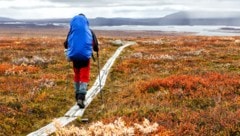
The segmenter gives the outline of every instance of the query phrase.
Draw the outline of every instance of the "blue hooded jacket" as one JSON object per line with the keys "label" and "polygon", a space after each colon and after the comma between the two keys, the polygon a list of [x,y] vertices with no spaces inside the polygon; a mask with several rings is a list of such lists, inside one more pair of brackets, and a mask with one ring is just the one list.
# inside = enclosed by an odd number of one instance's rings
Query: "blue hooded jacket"
{"label": "blue hooded jacket", "polygon": [[67,54],[69,59],[73,61],[83,61],[88,60],[91,58],[92,52],[92,44],[93,40],[92,38],[92,34],[90,30],[89,25],[87,18],[83,15],[78,15],[74,17],[73,17],[70,23],[70,29],[68,37],[68,50]]}

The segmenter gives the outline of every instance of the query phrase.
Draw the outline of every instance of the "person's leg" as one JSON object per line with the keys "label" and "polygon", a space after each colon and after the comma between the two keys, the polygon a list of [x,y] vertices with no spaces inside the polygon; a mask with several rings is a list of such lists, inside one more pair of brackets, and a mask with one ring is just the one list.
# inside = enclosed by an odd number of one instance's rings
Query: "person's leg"
{"label": "person's leg", "polygon": [[85,106],[83,102],[85,100],[85,96],[87,92],[87,86],[90,79],[90,61],[85,62],[86,64],[86,65],[80,68],[80,86],[79,91],[80,95],[79,96],[78,103],[80,107],[84,108]]}
{"label": "person's leg", "polygon": [[84,67],[80,68],[80,81],[83,83],[88,83],[90,79],[90,60],[86,61],[88,62],[84,62],[86,63]]}
{"label": "person's leg", "polygon": [[80,68],[73,67],[75,68],[73,68],[74,70],[74,82],[75,94],[75,98],[77,102],[78,96],[80,93]]}

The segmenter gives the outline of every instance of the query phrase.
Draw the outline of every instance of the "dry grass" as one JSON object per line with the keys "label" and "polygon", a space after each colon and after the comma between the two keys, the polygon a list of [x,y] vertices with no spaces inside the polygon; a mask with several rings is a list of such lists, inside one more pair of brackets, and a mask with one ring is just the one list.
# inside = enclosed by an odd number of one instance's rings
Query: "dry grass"
{"label": "dry grass", "polygon": [[[104,124],[103,122],[99,122],[93,123],[87,128],[82,128],[73,126],[67,127],[61,128],[63,127],[57,127],[56,136],[76,135],[77,136],[93,136],[91,135],[98,136],[110,136],[114,135],[121,136],[128,136],[135,135],[135,133],[140,133],[138,134],[147,135],[152,134],[159,129],[161,129],[157,123],[150,123],[149,120],[145,119],[144,120],[141,124],[136,123],[132,126],[126,126],[126,123],[120,118],[119,118],[112,123]],[[162,131],[164,132],[158,135],[173,135],[168,131]]]}
{"label": "dry grass", "polygon": [[104,106],[100,107],[101,101],[97,98],[87,110],[85,116],[94,121],[98,120],[111,121],[119,117],[126,119],[128,123],[139,122],[144,118],[151,120],[151,122],[157,122],[161,128],[174,135],[240,135],[240,67],[239,63],[240,57],[240,47],[237,41],[240,37],[220,37],[186,36],[150,38],[137,38],[138,45],[130,47],[123,53],[115,64],[109,76],[106,87],[104,89]]}
{"label": "dry grass", "polygon": [[[9,35],[1,37],[0,42],[0,87],[0,135],[24,135],[45,125],[54,118],[62,116],[75,102],[74,97],[74,91],[72,83],[73,73],[71,67],[65,58],[63,51],[63,42],[66,38],[63,36],[46,36],[32,35],[34,36],[26,35],[23,33],[17,36],[10,37]],[[117,47],[111,46],[109,38],[100,38],[101,46],[101,64],[104,64]],[[91,68],[91,85],[97,74],[97,63],[92,61]]]}
{"label": "dry grass", "polygon": [[[69,127],[60,130],[56,135],[69,135],[82,134],[91,128],[91,134],[98,130],[99,134],[103,134],[107,128],[110,135],[120,132],[119,126],[131,134],[140,135],[240,135],[240,52],[239,37],[176,36],[141,36],[135,37],[131,34],[132,37],[122,39],[130,39],[138,42],[138,45],[131,46],[123,52],[111,70],[107,82],[107,84],[103,90],[103,105],[100,97],[96,98],[87,109],[84,116],[90,119],[90,124],[85,124],[77,120]],[[4,35],[0,40],[0,112],[0,135],[24,135],[43,126],[49,122],[54,118],[61,116],[74,104],[74,93],[71,81],[73,74],[67,63],[63,54],[63,42],[65,38],[63,34],[56,36],[51,36],[45,29],[46,36],[41,36],[41,32],[31,35],[34,31],[27,31],[27,35],[22,35],[22,33],[14,34],[12,38],[10,33]],[[100,58],[102,66],[115,50],[117,47],[111,45],[111,41],[117,38],[109,38],[105,36],[100,38],[102,44]],[[97,74],[97,63],[93,62],[91,68],[92,72],[90,86],[93,82]],[[55,30],[50,32],[56,34],[59,32]],[[70,84],[67,84],[67,80],[70,80]],[[149,120],[144,122],[145,118]]]}

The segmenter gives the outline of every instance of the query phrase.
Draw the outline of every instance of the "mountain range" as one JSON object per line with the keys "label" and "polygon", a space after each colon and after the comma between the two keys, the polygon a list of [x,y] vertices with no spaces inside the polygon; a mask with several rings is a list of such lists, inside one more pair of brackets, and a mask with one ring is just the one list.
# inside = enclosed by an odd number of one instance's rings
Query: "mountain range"
{"label": "mountain range", "polygon": [[[103,18],[101,17],[90,19],[89,20],[91,26],[109,26],[130,25],[146,25],[150,26],[163,25],[214,25],[235,26],[240,26],[240,12],[217,12],[195,11],[181,11],[159,18]],[[7,24],[12,22],[18,22],[18,24],[21,24],[21,22],[25,24],[45,24],[52,25],[55,23],[65,24],[69,24],[69,23],[71,19],[69,18],[55,19],[50,19],[28,20],[19,20],[8,18],[0,17],[0,24]]]}

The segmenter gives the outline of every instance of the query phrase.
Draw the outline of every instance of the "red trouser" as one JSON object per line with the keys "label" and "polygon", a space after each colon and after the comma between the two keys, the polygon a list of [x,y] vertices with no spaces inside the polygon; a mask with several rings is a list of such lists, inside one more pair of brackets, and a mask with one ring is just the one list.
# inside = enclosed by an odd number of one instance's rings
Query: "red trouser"
{"label": "red trouser", "polygon": [[74,76],[74,81],[77,82],[83,82],[88,83],[90,79],[90,60],[86,62],[80,62],[82,61],[78,62],[73,62]]}

